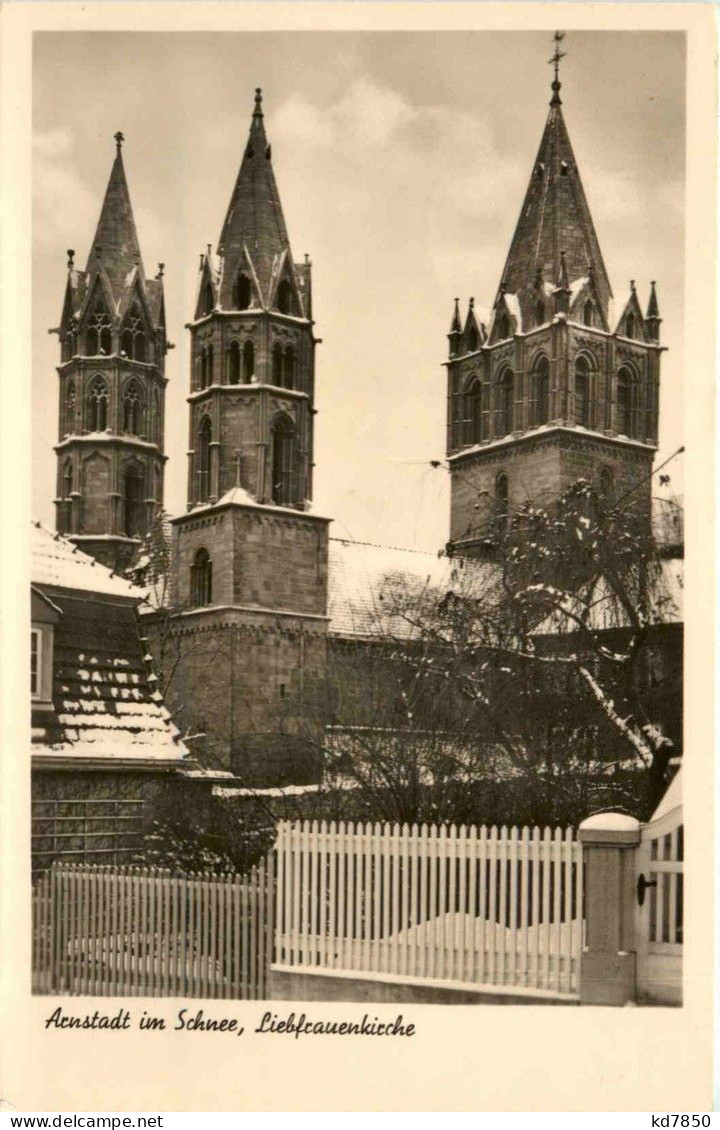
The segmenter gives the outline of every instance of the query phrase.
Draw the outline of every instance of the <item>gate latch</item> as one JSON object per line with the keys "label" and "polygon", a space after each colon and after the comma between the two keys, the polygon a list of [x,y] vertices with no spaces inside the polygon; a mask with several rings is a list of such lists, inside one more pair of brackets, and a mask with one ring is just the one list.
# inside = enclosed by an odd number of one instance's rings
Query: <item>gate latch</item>
{"label": "gate latch", "polygon": [[637,879],[636,890],[638,904],[641,908],[644,904],[646,888],[657,887],[657,880],[648,881],[642,873],[641,873]]}

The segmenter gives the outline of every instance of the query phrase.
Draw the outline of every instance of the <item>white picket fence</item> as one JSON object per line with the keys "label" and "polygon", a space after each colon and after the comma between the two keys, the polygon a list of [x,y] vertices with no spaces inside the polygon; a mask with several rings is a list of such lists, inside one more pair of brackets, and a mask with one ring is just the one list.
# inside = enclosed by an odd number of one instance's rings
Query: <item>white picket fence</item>
{"label": "white picket fence", "polygon": [[277,864],[275,962],[278,967],[401,975],[435,981],[532,988],[566,994],[577,993],[583,922],[582,848],[572,829],[421,826],[311,822],[280,823],[276,845]]}

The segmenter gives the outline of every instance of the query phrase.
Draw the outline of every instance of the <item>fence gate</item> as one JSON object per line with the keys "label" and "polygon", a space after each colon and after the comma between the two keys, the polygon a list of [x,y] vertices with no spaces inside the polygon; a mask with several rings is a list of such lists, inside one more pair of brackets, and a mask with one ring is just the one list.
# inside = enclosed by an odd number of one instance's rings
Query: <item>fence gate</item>
{"label": "fence gate", "polygon": [[682,1004],[683,899],[683,839],[682,806],[678,805],[643,827],[636,857],[636,920],[637,992],[639,1000],[662,1004]]}

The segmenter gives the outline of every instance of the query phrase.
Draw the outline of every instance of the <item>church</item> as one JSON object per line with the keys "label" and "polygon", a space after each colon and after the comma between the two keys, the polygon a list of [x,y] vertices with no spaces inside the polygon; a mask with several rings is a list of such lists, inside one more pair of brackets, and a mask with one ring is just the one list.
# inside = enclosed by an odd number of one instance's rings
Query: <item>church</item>
{"label": "church", "polygon": [[[654,282],[641,303],[634,282],[618,312],[562,112],[557,54],[549,112],[487,326],[477,319],[472,298],[463,319],[457,299],[447,338],[447,458],[451,480],[451,514],[446,558],[330,538],[330,517],[317,513],[313,501],[316,345],[310,260],[295,262],[273,169],[260,89],[256,91],[246,144],[217,245],[201,255],[195,310],[188,311],[192,346],[188,390],[187,508],[170,522],[172,567],[163,577],[164,596],[145,612],[146,631],[160,671],[173,669],[166,699],[183,734],[201,736],[209,762],[255,787],[316,781],[331,697],[333,714],[358,722],[354,675],[373,634],[372,615],[386,577],[396,572],[442,584],[450,558],[492,559],[493,535],[527,497],[546,504],[581,477],[611,498],[629,494],[649,529],[652,519],[651,479],[658,438],[661,321]],[[164,434],[167,341],[162,266],[148,278],[139,246],[118,132],[114,163],[84,272],[71,253],[61,321],[56,506],[58,531],[116,573],[128,571],[163,508]],[[328,668],[348,670],[342,686],[328,686]]]}

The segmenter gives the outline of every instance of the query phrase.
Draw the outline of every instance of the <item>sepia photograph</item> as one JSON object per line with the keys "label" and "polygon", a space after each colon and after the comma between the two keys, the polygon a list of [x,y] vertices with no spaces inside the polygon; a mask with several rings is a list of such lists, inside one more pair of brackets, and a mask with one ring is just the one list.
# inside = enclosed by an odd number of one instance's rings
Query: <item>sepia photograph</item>
{"label": "sepia photograph", "polygon": [[32,48],[32,512],[30,554],[32,993],[43,996],[357,1003],[358,1025],[378,1023],[374,1005],[683,1006],[684,880],[683,743],[686,35],[680,31],[564,30],[36,31]]}

